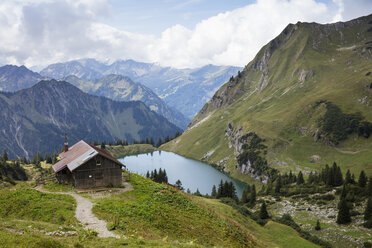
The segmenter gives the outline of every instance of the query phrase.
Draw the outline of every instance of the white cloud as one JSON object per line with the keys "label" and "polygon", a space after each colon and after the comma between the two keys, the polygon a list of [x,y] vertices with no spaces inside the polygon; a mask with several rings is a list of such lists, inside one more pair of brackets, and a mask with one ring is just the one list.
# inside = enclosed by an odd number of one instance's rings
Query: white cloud
{"label": "white cloud", "polygon": [[175,25],[167,29],[158,37],[132,33],[103,24],[102,20],[110,14],[110,6],[107,0],[65,0],[13,1],[7,0],[0,3],[0,64],[26,64],[26,66],[43,65],[75,59],[89,57],[104,61],[129,58],[147,62],[158,62],[163,65],[178,67],[194,67],[209,64],[223,64],[243,66],[249,62],[263,45],[280,33],[288,23],[295,23],[299,21],[319,22],[323,23],[348,19],[370,13],[372,9],[372,4],[365,0],[358,0],[364,3],[360,7],[355,1],[335,0],[328,5],[310,0],[260,0],[245,7],[222,13],[198,23],[192,30],[180,25]]}

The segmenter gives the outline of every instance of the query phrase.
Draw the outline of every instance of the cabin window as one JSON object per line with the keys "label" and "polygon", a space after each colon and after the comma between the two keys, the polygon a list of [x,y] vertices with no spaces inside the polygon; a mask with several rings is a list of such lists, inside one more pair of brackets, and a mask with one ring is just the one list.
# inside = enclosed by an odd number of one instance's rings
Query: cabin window
{"label": "cabin window", "polygon": [[96,161],[96,165],[99,166],[101,166],[101,160],[98,158]]}

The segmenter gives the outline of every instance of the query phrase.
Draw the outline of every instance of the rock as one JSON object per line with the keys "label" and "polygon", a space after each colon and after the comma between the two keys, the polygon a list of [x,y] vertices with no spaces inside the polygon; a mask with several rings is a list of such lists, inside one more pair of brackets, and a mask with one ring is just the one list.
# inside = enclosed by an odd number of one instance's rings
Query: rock
{"label": "rock", "polygon": [[312,155],[309,160],[311,163],[315,163],[319,161],[321,158],[319,155]]}
{"label": "rock", "polygon": [[66,237],[71,236],[76,236],[77,234],[77,232],[75,231],[67,231],[65,234],[65,236],[68,236]]}

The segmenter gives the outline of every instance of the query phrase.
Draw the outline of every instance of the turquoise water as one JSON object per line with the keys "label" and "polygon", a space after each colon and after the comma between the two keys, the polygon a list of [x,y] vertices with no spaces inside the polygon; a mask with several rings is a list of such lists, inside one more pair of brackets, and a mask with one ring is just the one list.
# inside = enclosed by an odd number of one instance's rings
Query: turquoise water
{"label": "turquoise water", "polygon": [[155,169],[159,170],[161,168],[166,170],[169,184],[174,184],[178,179],[182,182],[182,186],[186,189],[190,189],[193,193],[199,188],[200,193],[204,194],[208,193],[210,196],[213,185],[217,187],[221,179],[224,181],[232,181],[236,189],[238,197],[240,198],[243,190],[246,185],[239,181],[234,179],[212,167],[207,164],[194,160],[186,158],[171,152],[159,151],[155,151],[157,152],[128,156],[118,160],[126,165],[129,171],[145,176],[147,171],[151,171]]}

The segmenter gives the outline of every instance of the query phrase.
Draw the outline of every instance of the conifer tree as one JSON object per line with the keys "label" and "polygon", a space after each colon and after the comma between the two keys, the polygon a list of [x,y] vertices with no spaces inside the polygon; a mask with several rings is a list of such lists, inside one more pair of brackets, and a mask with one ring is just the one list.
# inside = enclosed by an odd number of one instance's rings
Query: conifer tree
{"label": "conifer tree", "polygon": [[280,175],[277,177],[275,189],[275,193],[280,193],[280,188],[281,190],[282,184],[281,175]]}
{"label": "conifer tree", "polygon": [[218,187],[217,196],[217,198],[219,198],[223,197],[223,191],[224,185],[222,180],[222,178]]}
{"label": "conifer tree", "polygon": [[364,171],[365,170],[362,170],[359,177],[358,181],[358,185],[363,188],[366,186],[367,181],[367,177]]}
{"label": "conifer tree", "polygon": [[195,191],[194,195],[198,196],[202,196],[197,187],[196,193]]}
{"label": "conifer tree", "polygon": [[368,221],[372,216],[372,197],[369,197],[367,203],[364,214],[364,220]]}
{"label": "conifer tree", "polygon": [[211,195],[212,198],[216,198],[217,196],[217,192],[216,187],[217,186],[213,185]]}
{"label": "conifer tree", "polygon": [[184,188],[183,189],[182,184],[180,180],[178,179],[175,183],[175,187],[179,189],[179,190],[183,190]]}
{"label": "conifer tree", "polygon": [[248,198],[247,195],[248,194],[247,190],[244,189],[242,195],[241,200],[240,200],[243,204],[248,202]]}
{"label": "conifer tree", "polygon": [[159,138],[156,146],[159,147],[163,144],[162,138],[160,136]]}
{"label": "conifer tree", "polygon": [[345,199],[347,194],[346,185],[347,184],[344,184],[342,190],[340,197],[340,199]]}
{"label": "conifer tree", "polygon": [[336,168],[334,176],[335,177],[334,180],[334,185],[332,186],[339,186],[343,184],[343,176],[341,170],[342,169],[338,166],[336,166]]}
{"label": "conifer tree", "polygon": [[265,219],[269,218],[269,215],[267,211],[266,203],[264,202],[263,202],[260,209],[259,216],[261,219]]}
{"label": "conifer tree", "polygon": [[150,178],[150,174],[149,171],[147,171],[146,176],[146,178]]}
{"label": "conifer tree", "polygon": [[321,228],[319,220],[317,220],[315,228],[315,230],[319,231],[320,229],[321,231]]}
{"label": "conifer tree", "polygon": [[254,184],[252,186],[252,191],[250,197],[250,204],[253,205],[255,204],[256,200],[256,188]]}
{"label": "conifer tree", "polygon": [[350,211],[349,207],[348,206],[347,202],[345,198],[344,198],[340,200],[338,211],[338,214],[336,222],[339,224],[347,224],[351,222]]}
{"label": "conifer tree", "polygon": [[239,200],[238,199],[238,198],[236,194],[236,189],[232,181],[230,182],[229,183],[229,194],[227,196],[233,199]]}
{"label": "conifer tree", "polygon": [[370,177],[369,178],[367,186],[367,195],[370,197],[372,197],[372,176]]}
{"label": "conifer tree", "polygon": [[304,180],[302,172],[300,171],[298,174],[297,179],[297,183],[298,185],[303,184],[304,184]]}
{"label": "conifer tree", "polygon": [[348,169],[346,174],[345,177],[345,184],[349,184],[352,183],[351,174],[349,169]]}
{"label": "conifer tree", "polygon": [[230,192],[229,187],[229,182],[227,181],[226,180],[223,186],[222,197],[228,197],[229,195],[229,190]]}

